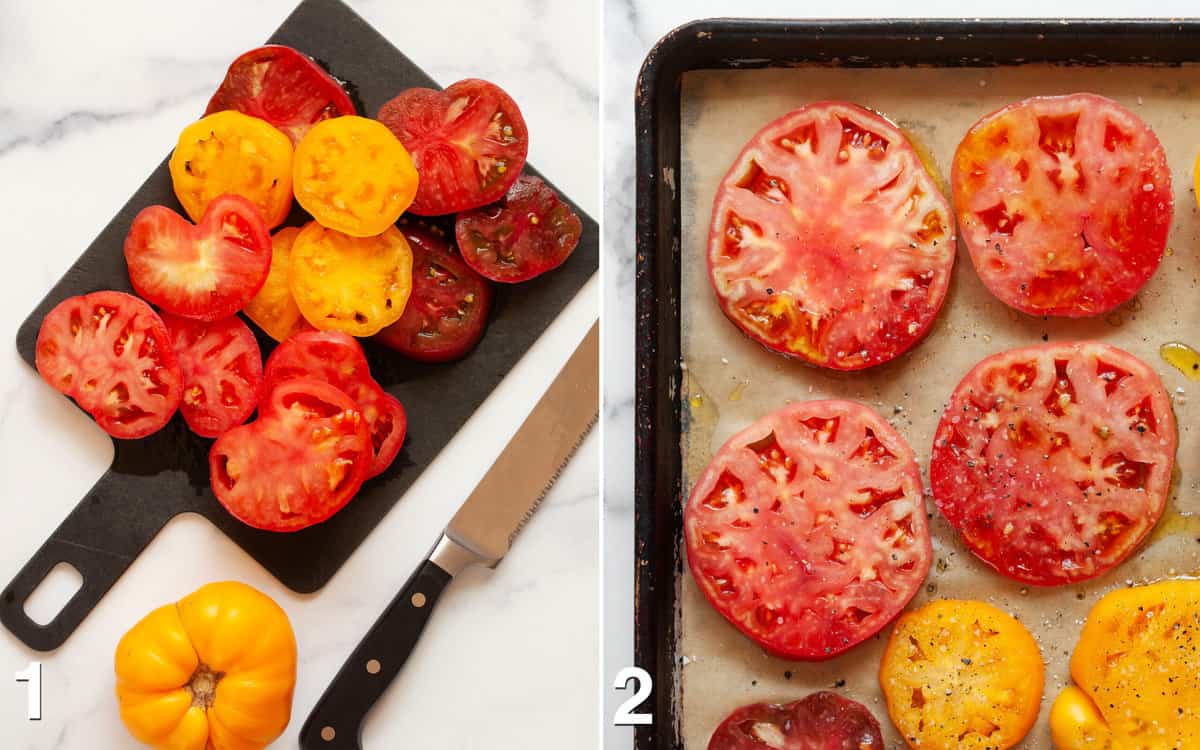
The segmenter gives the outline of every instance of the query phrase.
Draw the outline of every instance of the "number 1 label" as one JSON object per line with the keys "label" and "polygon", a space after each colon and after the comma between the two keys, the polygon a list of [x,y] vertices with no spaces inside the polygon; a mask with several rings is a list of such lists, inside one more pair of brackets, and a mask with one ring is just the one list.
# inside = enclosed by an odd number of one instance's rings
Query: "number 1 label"
{"label": "number 1 label", "polygon": [[42,719],[42,695],[41,662],[31,662],[26,669],[15,672],[15,681],[28,683],[27,688],[28,709],[27,714],[29,720],[36,721]]}

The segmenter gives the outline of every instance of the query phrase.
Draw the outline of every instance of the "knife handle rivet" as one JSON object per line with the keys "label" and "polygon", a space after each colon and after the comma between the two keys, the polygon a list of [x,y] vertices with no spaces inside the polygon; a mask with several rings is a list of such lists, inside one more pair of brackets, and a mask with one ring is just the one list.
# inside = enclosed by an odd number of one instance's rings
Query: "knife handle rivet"
{"label": "knife handle rivet", "polygon": [[426,598],[424,594],[419,592],[413,594],[411,598],[411,602],[414,607],[418,608],[422,608],[426,603]]}
{"label": "knife handle rivet", "polygon": [[366,662],[366,671],[371,675],[378,674],[381,670],[381,662],[376,659],[372,659]]}
{"label": "knife handle rivet", "polygon": [[334,728],[330,726],[324,726],[320,732],[320,736],[323,741],[329,742],[333,741],[336,736],[336,732]]}

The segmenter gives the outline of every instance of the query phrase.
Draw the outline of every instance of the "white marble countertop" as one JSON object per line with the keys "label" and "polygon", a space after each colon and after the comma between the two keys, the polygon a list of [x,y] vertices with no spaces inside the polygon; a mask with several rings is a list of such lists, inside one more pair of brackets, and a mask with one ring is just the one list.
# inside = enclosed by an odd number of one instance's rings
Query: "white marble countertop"
{"label": "white marble countertop", "polygon": [[[265,40],[295,5],[290,1],[211,0],[199,6],[143,0],[83,4],[67,0],[0,0],[0,243],[6,263],[0,283],[0,585],[9,581],[112,460],[111,441],[69,402],[44,385],[11,345],[20,322],[172,147],[181,127],[197,118],[232,58]],[[325,588],[312,596],[291,593],[201,517],[184,516],[172,521],[62,648],[46,655],[32,651],[0,628],[0,746],[17,750],[100,750],[135,747],[119,721],[113,691],[112,660],[117,639],[142,615],[211,581],[237,578],[272,595],[290,613],[300,646],[300,669],[292,724],[277,746],[290,748],[308,711],[357,641],[388,603],[588,325],[600,295],[593,282]],[[451,586],[411,661],[375,709],[363,734],[369,747],[468,748],[595,747],[596,735],[598,537],[597,533],[598,437],[591,436],[497,571],[470,570]],[[476,75],[499,82],[520,103],[532,136],[530,160],[594,216],[598,216],[596,33],[599,11],[593,4],[519,0],[498,13],[486,2],[412,3],[364,0],[350,4],[439,83]],[[44,718],[36,723],[25,719],[25,688],[12,677],[32,659],[43,661]]]}
{"label": "white marble countertop", "polygon": [[[603,451],[604,457],[603,678],[609,684],[621,668],[633,664],[633,574],[635,567],[633,514],[634,402],[635,220],[634,83],[647,52],[670,30],[689,21],[709,17],[852,18],[903,17],[933,18],[992,17],[1179,17],[1196,15],[1196,4],[1190,0],[1146,0],[1134,6],[1119,0],[1007,0],[1001,3],[978,0],[911,0],[901,5],[885,0],[862,0],[848,5],[786,0],[605,0],[604,37],[602,54],[604,173],[603,313],[605,346]],[[629,750],[632,746],[633,729],[612,726],[613,712],[629,693],[606,690],[603,712],[605,750]]]}

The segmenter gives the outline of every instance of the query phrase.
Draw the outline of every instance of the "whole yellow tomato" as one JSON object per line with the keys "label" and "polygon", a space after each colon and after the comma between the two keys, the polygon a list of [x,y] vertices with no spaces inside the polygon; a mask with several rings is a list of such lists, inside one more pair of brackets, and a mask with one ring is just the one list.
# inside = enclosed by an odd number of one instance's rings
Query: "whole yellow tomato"
{"label": "whole yellow tomato", "polygon": [[115,654],[116,692],[122,720],[135,739],[162,750],[259,750],[277,738],[289,723],[296,675],[297,653],[295,638],[287,615],[273,600],[251,587],[234,581],[208,584],[180,601],[152,611],[121,638]]}

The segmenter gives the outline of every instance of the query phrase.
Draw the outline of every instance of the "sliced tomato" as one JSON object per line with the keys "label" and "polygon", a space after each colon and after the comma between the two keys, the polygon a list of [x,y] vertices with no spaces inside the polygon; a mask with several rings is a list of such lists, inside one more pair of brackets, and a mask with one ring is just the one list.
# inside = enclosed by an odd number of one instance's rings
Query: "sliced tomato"
{"label": "sliced tomato", "polygon": [[401,318],[412,288],[412,252],[404,235],[393,225],[373,237],[354,237],[325,227],[314,221],[306,225],[295,239],[291,249],[288,283],[293,299],[307,322],[320,330],[338,330],[354,336],[372,336]]}
{"label": "sliced tomato", "polygon": [[356,114],[355,107],[341,84],[309,57],[294,49],[283,45],[267,45],[250,50],[236,58],[229,68],[224,79],[208,103],[205,115],[225,110],[235,110],[265,120],[288,136],[295,146],[313,125],[325,119]]}
{"label": "sliced tomato", "polygon": [[512,186],[501,202],[459,214],[456,219],[455,232],[463,259],[480,274],[494,281],[506,283],[516,283],[533,278],[564,263],[578,244],[583,229],[580,219],[552,188],[536,177],[523,174]]}
{"label": "sliced tomato", "polygon": [[200,321],[164,314],[163,319],[172,338],[172,344],[183,374],[183,396],[179,409],[191,430],[202,437],[215,438],[229,429],[246,421],[257,406],[259,391],[262,384],[262,357],[257,341],[249,327],[236,316],[210,322]]}
{"label": "sliced tomato", "polygon": [[312,379],[297,379],[276,385],[265,398],[256,421],[227,430],[214,444],[209,455],[211,485],[216,497],[231,514],[252,527],[273,531],[296,531],[328,519],[348,503],[362,485],[372,459],[368,426],[351,397],[325,382]]}
{"label": "sliced tomato", "polygon": [[879,678],[891,720],[912,750],[1007,750],[1020,744],[1037,718],[1044,686],[1044,665],[1037,641],[1017,619],[985,602],[962,600],[938,600],[904,614],[897,622],[881,660]]}
{"label": "sliced tomato", "polygon": [[715,609],[768,652],[787,658],[824,661],[874,635],[900,612],[924,582],[932,554],[923,501],[923,489],[914,454],[902,438],[878,413],[848,401],[814,401],[790,405],[757,420],[723,445],[697,481],[684,509],[684,529],[690,569],[698,586]]}
{"label": "sliced tomato", "polygon": [[717,189],[709,234],[708,267],[711,282],[724,314],[742,331],[771,350],[835,370],[857,370],[889,361],[909,349],[927,333],[944,301],[955,256],[955,238],[950,206],[904,133],[890,121],[861,107],[839,101],[809,104],[765,125],[745,146]]}
{"label": "sliced tomato", "polygon": [[1106,572],[1131,554],[1160,518],[1168,496],[1177,442],[1176,425],[1167,393],[1154,370],[1129,353],[1096,341],[1045,344],[1012,350],[986,358],[968,373],[954,392],[935,434],[930,470],[934,501],[978,558],[1008,577],[1036,585],[1056,585],[1084,581]]}
{"label": "sliced tomato", "polygon": [[881,750],[885,748],[879,723],[867,708],[858,702],[827,691],[811,694],[800,700],[785,704],[758,703],[741,707],[729,715],[718,727],[709,741],[708,750]]}
{"label": "sliced tomato", "polygon": [[339,331],[311,331],[296,334],[278,345],[267,360],[264,372],[265,388],[269,390],[293,379],[316,378],[332,385],[345,393],[356,402],[368,426],[374,459],[366,476],[373,477],[384,471],[396,457],[404,441],[407,426],[406,413],[398,400],[389,394],[372,378],[366,358],[361,346],[355,338]]}
{"label": "sliced tomato", "polygon": [[380,108],[378,119],[390,129],[411,153],[420,176],[416,197],[409,210],[418,215],[443,215],[466,210],[494,202],[502,197],[521,172],[528,152],[528,133],[521,112],[511,97],[495,84],[479,79],[466,79],[453,84],[443,91],[421,88],[407,89]]}
{"label": "sliced tomato", "polygon": [[292,246],[302,229],[296,227],[286,227],[277,231],[272,237],[272,252],[268,275],[258,292],[244,307],[245,315],[276,341],[283,341],[294,333],[303,330],[312,330],[312,326],[303,318],[299,308],[292,295],[289,282]]}
{"label": "sliced tomato", "polygon": [[951,174],[959,225],[977,271],[987,288],[1004,303],[1029,314],[1076,317],[1099,315],[1132,298],[1153,275],[1163,255],[1173,215],[1173,196],[1170,171],[1163,146],[1146,123],[1116,102],[1090,93],[1036,98],[1019,101],[981,119],[971,128],[956,151]]}
{"label": "sliced tomato", "polygon": [[165,426],[180,404],[183,379],[166,327],[151,307],[136,297],[116,291],[102,291],[65,299],[46,315],[40,328],[36,346],[36,366],[43,379],[57,390],[71,397],[111,436],[125,439],[140,438],[155,432]]}
{"label": "sliced tomato", "polygon": [[484,333],[492,297],[492,289],[488,282],[464,263],[440,230],[412,224],[400,227],[413,252],[412,291],[400,320],[377,334],[376,339],[409,358],[427,362],[445,362],[463,357],[475,346]]}
{"label": "sliced tomato", "polygon": [[175,195],[192,221],[200,221],[212,201],[224,194],[239,195],[251,201],[260,212],[269,230],[279,225],[287,218],[293,199],[293,147],[287,136],[264,121],[235,111],[223,111],[205,117],[184,129],[168,163]]}
{"label": "sliced tomato", "polygon": [[419,177],[410,155],[396,137],[378,121],[356,116],[347,116],[320,123],[313,127],[295,149],[292,180],[296,199],[322,226],[359,238],[370,238],[390,229],[409,206],[416,194]]}
{"label": "sliced tomato", "polygon": [[257,209],[246,198],[226,194],[212,201],[198,225],[193,225],[168,207],[156,205],[145,208],[134,219],[124,244],[124,253],[133,287],[139,295],[166,311],[184,317],[210,321],[230,317],[252,299],[266,280],[271,260],[271,237]]}

